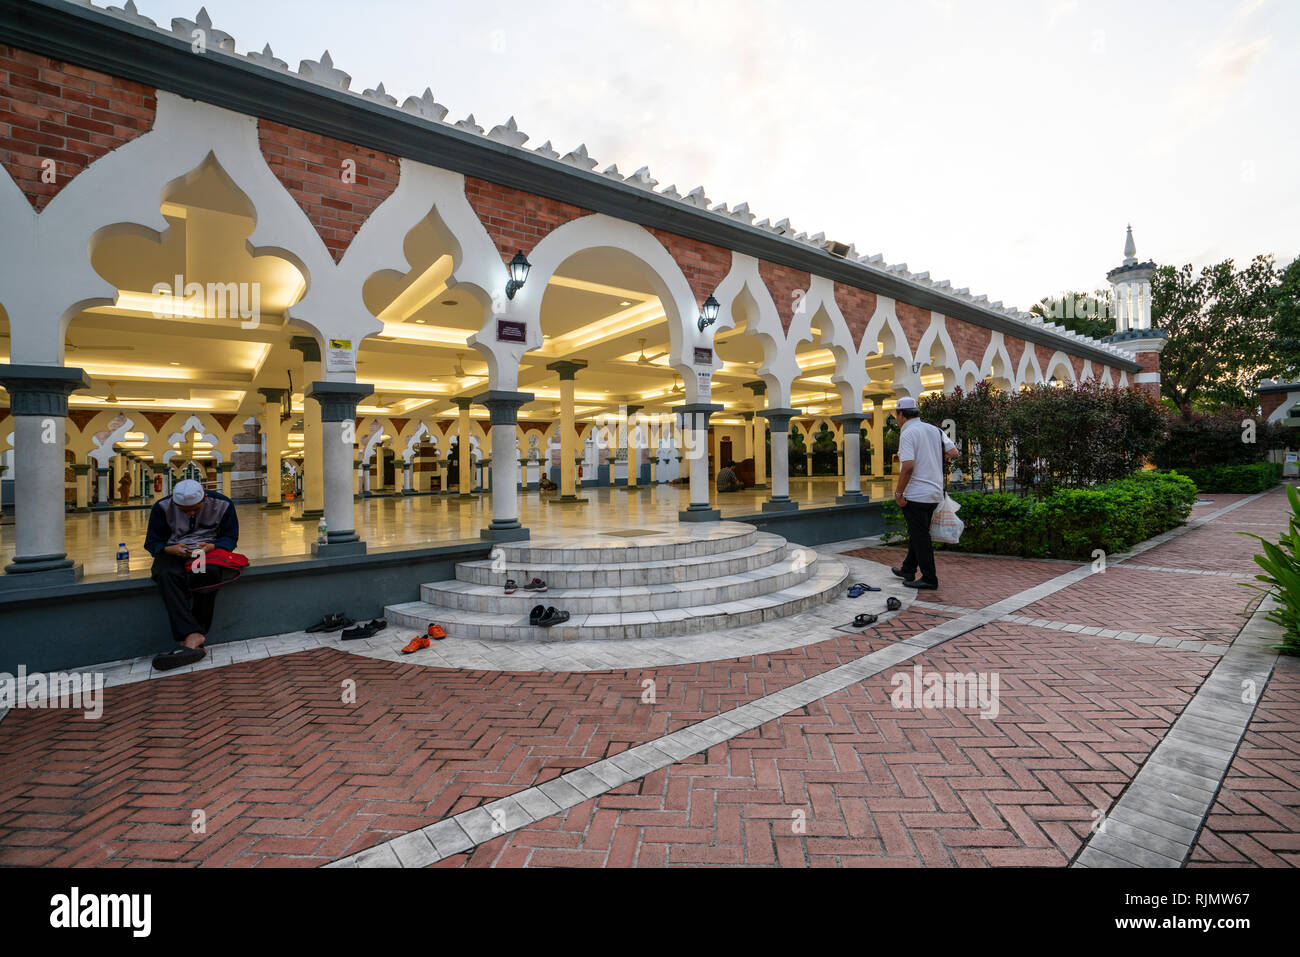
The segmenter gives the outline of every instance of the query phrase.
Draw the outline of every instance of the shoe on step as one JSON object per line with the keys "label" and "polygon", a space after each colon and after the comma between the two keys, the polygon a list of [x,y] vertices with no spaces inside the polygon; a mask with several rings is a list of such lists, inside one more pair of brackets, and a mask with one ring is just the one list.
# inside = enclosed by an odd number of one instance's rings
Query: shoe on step
{"label": "shoe on step", "polygon": [[548,607],[545,614],[539,622],[540,627],[548,628],[566,622],[570,619],[570,613],[566,611],[560,611],[553,607]]}
{"label": "shoe on step", "polygon": [[548,588],[544,580],[540,578],[534,578],[523,587],[526,592],[541,593],[547,592]]}
{"label": "shoe on step", "polygon": [[447,634],[440,624],[432,623],[427,627],[426,638],[433,640],[441,640],[446,638]]}
{"label": "shoe on step", "polygon": [[547,611],[546,606],[539,604],[532,609],[529,616],[529,624],[532,626],[539,626]]}

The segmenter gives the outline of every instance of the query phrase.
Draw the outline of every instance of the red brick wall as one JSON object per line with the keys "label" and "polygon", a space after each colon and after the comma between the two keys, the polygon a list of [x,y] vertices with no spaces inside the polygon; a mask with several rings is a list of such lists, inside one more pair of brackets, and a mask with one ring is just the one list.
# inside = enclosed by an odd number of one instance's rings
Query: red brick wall
{"label": "red brick wall", "polygon": [[1003,334],[1007,353],[1011,361],[1011,365],[1007,373],[1007,378],[1014,382],[1026,344],[1025,340]]}
{"label": "red brick wall", "polygon": [[958,363],[972,361],[979,367],[991,341],[992,330],[946,316],[945,327],[957,353]]}
{"label": "red brick wall", "polygon": [[1034,348],[1040,370],[1044,382],[1050,379],[1052,374],[1049,367],[1050,360],[1055,351],[1045,346],[1035,344]]}
{"label": "red brick wall", "polygon": [[466,197],[498,249],[504,262],[508,262],[519,251],[527,256],[542,239],[556,228],[582,216],[589,215],[589,211],[573,205],[552,200],[476,178],[467,176],[465,182]]}
{"label": "red brick wall", "polygon": [[[900,302],[896,302],[896,313],[907,338],[911,350],[914,355],[922,337],[931,324],[931,311]],[[928,357],[922,357],[920,361],[928,361]]]}
{"label": "red brick wall", "polygon": [[[368,217],[397,188],[400,164],[395,156],[261,119],[258,124],[261,151],[272,171],[307,215],[336,262],[340,261],[358,230]],[[345,160],[355,161],[355,182],[345,182],[343,177]]]}
{"label": "red brick wall", "polygon": [[[157,109],[154,89],[0,44],[0,161],[37,211],[43,210],[59,191],[94,161],[151,129]],[[54,183],[42,183],[42,160],[54,160]]]}
{"label": "red brick wall", "polygon": [[[877,308],[877,297],[875,293],[839,283],[834,283],[835,299],[845,319],[856,348],[861,349],[863,335]],[[875,348],[873,342],[871,352]]]}
{"label": "red brick wall", "polygon": [[684,274],[698,305],[702,304],[717,288],[730,271],[732,263],[732,251],[714,245],[688,239],[657,229],[650,231],[665,247]]}
{"label": "red brick wall", "polygon": [[1081,357],[1071,356],[1069,360],[1074,371],[1075,381],[1077,382],[1082,381],[1084,361]]}
{"label": "red brick wall", "polygon": [[[758,266],[759,274],[773,299],[782,324],[783,331],[788,335],[795,311],[796,299],[795,292],[807,293],[811,282],[811,275],[806,272],[760,260]],[[801,301],[800,305],[807,308]]]}

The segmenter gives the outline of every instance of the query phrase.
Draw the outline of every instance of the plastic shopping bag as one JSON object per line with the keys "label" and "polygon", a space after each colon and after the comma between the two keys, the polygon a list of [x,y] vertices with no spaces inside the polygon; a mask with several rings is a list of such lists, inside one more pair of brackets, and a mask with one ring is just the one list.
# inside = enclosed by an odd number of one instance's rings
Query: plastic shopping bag
{"label": "plastic shopping bag", "polygon": [[959,542],[961,534],[964,530],[964,524],[958,516],[960,505],[949,496],[945,495],[944,499],[933,512],[930,530],[932,541],[953,544]]}

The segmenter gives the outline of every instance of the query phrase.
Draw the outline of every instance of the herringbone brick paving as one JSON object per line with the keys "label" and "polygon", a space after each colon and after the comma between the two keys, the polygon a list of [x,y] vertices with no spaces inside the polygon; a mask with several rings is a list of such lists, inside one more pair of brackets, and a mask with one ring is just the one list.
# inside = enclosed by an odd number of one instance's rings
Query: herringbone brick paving
{"label": "herringbone brick paving", "polygon": [[[844,633],[819,644],[742,659],[618,673],[530,674],[453,671],[386,662],[323,649],[106,690],[104,718],[94,723],[69,710],[14,710],[0,725],[0,763],[6,770],[0,790],[0,865],[221,864],[320,865],[493,799],[507,795],[771,693],[938,623],[943,617],[903,611],[869,638]],[[641,704],[646,679],[656,681],[656,705]],[[206,813],[206,834],[191,833],[193,811]],[[356,705],[342,703],[343,682],[355,681]]]}
{"label": "herringbone brick paving", "polygon": [[[975,608],[981,608],[1054,578],[1078,566],[1072,563],[1053,561],[1025,561],[1013,558],[998,558],[965,555],[954,552],[936,552],[936,558],[940,589],[918,593],[925,602]],[[907,548],[873,547],[852,551],[846,554],[893,567],[899,566],[906,556]]]}
{"label": "herringbone brick paving", "polygon": [[1189,859],[1188,867],[1238,867],[1252,865],[1268,867],[1300,867],[1300,659],[1281,657],[1263,695]]}
{"label": "herringbone brick paving", "polygon": [[[1095,574],[1019,611],[1022,616],[1064,621],[1089,626],[1203,641],[1229,642],[1240,630],[1261,598],[1261,593],[1244,587],[1235,579],[1207,576],[1190,576],[1167,572],[1138,570],[1112,564],[1104,573]],[[1143,564],[1159,549],[1143,554]]]}
{"label": "herringbone brick paving", "polygon": [[708,751],[437,865],[608,866],[721,865],[777,866],[1063,866],[1078,850],[1100,812],[1120,793],[1213,666],[1213,658],[997,622],[969,633],[915,659],[927,672],[999,674],[1001,712],[994,721],[979,718],[976,709],[896,710],[890,700],[893,674],[911,672],[911,663],[844,690]]}
{"label": "herringbone brick paving", "polygon": [[[104,720],[86,723],[77,712],[14,710],[0,725],[0,864],[297,866],[322,864],[546,780],[818,674],[943,621],[949,615],[907,611],[864,635],[838,634],[812,646],[725,662],[602,674],[504,674],[433,669],[317,650],[108,690]],[[745,864],[877,866],[1065,864],[1217,660],[1193,653],[996,621],[915,659],[929,669],[999,673],[1002,715],[993,722],[953,709],[902,714],[890,706],[888,672],[554,817],[443,862],[443,866]],[[1227,580],[1112,567],[1020,613],[1089,624],[1079,616],[1105,614],[1104,627],[1227,640],[1241,626],[1249,593]],[[1228,864],[1225,847],[1258,864],[1293,853],[1295,804],[1276,798],[1267,809],[1231,803],[1251,786],[1224,789],[1194,861]],[[1215,545],[1215,568],[1251,572],[1252,540],[1231,533],[1237,525],[1269,534],[1284,527],[1286,500],[1279,491],[1140,556],[1143,564],[1192,567]],[[941,553],[942,590],[922,596],[935,602],[978,608],[1057,576],[1070,565]],[[1231,772],[1245,782],[1295,787],[1295,692],[1284,683],[1267,693],[1250,732],[1281,757],[1255,755]],[[854,554],[892,565],[902,558],[898,549],[868,549]],[[656,679],[656,704],[640,702],[646,677]],[[190,831],[195,809],[207,813],[205,835]],[[1033,610],[1062,599],[1074,615]],[[340,700],[346,680],[356,681],[357,704]],[[1200,516],[1242,497],[1216,496]],[[796,834],[794,811],[803,811],[806,831]]]}

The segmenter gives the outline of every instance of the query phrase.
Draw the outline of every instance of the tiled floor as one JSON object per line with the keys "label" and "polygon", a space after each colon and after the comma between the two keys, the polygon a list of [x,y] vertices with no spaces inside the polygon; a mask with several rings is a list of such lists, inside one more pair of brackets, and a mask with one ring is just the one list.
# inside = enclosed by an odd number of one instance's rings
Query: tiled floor
{"label": "tiled floor", "polygon": [[[356,504],[357,531],[371,550],[479,539],[479,532],[492,521],[490,494],[466,500],[453,497],[421,496],[359,499]],[[519,499],[519,520],[538,537],[588,533],[613,527],[636,528],[645,523],[676,522],[678,513],[690,505],[688,488],[662,485],[630,493],[618,488],[588,489],[582,493],[589,501],[584,505],[557,506],[550,503],[556,493],[522,492]],[[127,542],[132,575],[147,574],[151,561],[143,546],[149,513],[146,509],[68,514],[65,539],[69,556],[83,565],[86,578],[114,574],[116,543]],[[239,550],[254,560],[308,555],[316,534],[316,524],[291,521],[291,510],[267,512],[254,505],[237,506],[240,529]],[[842,491],[842,480],[833,478],[790,479],[790,496],[804,508],[831,505]],[[771,491],[752,489],[713,497],[713,504],[725,517],[758,513]],[[13,558],[13,526],[0,525],[0,565]],[[877,500],[888,494],[885,483],[864,481],[862,490]]]}

